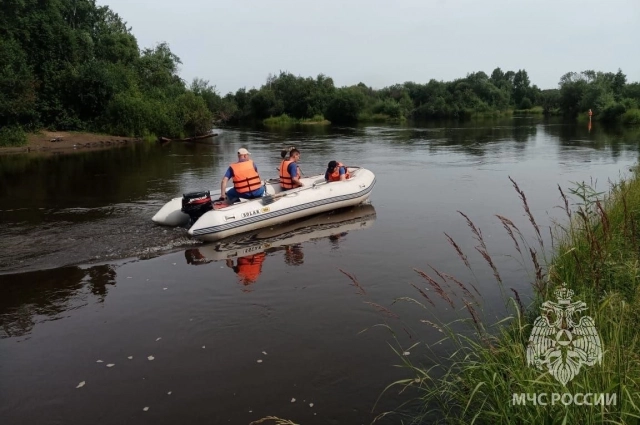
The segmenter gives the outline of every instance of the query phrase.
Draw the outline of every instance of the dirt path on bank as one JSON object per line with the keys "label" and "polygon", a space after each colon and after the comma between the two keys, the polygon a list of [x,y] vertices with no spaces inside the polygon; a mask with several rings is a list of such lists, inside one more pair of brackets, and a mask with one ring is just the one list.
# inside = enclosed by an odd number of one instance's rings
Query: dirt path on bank
{"label": "dirt path on bank", "polygon": [[0,154],[23,153],[70,153],[113,148],[143,141],[141,139],[117,136],[113,136],[84,132],[43,131],[37,133],[29,133],[27,136],[27,145],[18,147],[0,147]]}

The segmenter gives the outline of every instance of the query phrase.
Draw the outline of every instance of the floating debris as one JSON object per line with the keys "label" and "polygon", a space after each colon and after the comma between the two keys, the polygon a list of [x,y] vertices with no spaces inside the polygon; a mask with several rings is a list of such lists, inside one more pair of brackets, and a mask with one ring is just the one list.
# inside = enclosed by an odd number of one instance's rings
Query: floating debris
{"label": "floating debris", "polygon": [[148,356],[148,360],[150,361],[154,360],[154,356]]}
{"label": "floating debris", "polygon": [[205,346],[203,344],[202,349],[205,349]]}
{"label": "floating debris", "polygon": [[261,363],[264,361],[260,359],[256,361],[258,362],[256,363]]}
{"label": "floating debris", "polygon": [[116,365],[114,364],[108,364],[105,366],[110,368]]}
{"label": "floating debris", "polygon": [[156,339],[156,342],[162,339],[163,338],[159,337]]}
{"label": "floating debris", "polygon": [[149,407],[145,407],[144,406],[143,411],[145,411],[145,412],[149,410]]}
{"label": "floating debris", "polygon": [[173,263],[174,267],[177,263]]}
{"label": "floating debris", "polygon": [[84,384],[87,382],[83,381],[79,383],[76,388],[80,388],[86,385]]}
{"label": "floating debris", "polygon": [[163,290],[167,290],[169,288],[164,287],[166,288],[163,288]]}
{"label": "floating debris", "polygon": [[128,276],[127,279],[132,279],[132,277],[130,276]]}
{"label": "floating debris", "polygon": [[294,403],[296,400],[297,399],[293,398],[291,399],[291,403]]}
{"label": "floating debris", "polygon": [[103,361],[101,360],[97,360],[96,363],[103,363]]}
{"label": "floating debris", "polygon": [[402,354],[406,356],[410,355],[410,352],[407,351]]}
{"label": "floating debris", "polygon": [[166,394],[171,395],[172,393],[172,391],[170,391]]}
{"label": "floating debris", "polygon": [[267,352],[263,351],[262,350],[262,354],[267,355]]}
{"label": "floating debris", "polygon": [[133,356],[128,356],[128,359],[131,360],[133,359]]}
{"label": "floating debris", "polygon": [[309,407],[313,407],[314,405],[314,403],[309,403]]}

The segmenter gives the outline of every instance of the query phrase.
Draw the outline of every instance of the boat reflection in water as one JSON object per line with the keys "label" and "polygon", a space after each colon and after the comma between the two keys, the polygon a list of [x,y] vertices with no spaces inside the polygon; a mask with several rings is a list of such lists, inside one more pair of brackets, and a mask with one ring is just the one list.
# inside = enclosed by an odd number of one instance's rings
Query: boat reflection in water
{"label": "boat reflection in water", "polygon": [[332,249],[338,249],[340,241],[351,231],[368,228],[373,225],[376,217],[375,208],[369,204],[365,204],[290,222],[224,241],[186,250],[185,257],[188,264],[199,265],[222,261],[235,272],[241,284],[246,288],[257,281],[262,271],[262,266],[268,255],[280,251],[284,251],[284,262],[290,266],[298,266],[304,263],[303,243],[327,238],[331,241]]}

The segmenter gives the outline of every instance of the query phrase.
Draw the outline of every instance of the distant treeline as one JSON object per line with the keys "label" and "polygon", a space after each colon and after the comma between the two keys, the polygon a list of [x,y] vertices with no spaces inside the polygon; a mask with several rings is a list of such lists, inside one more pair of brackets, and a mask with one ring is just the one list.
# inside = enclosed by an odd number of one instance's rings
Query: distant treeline
{"label": "distant treeline", "polygon": [[[240,89],[234,94],[228,93],[220,102],[221,109],[215,113],[221,120],[239,122],[257,120],[285,115],[293,119],[318,121],[325,118],[331,122],[339,124],[361,121],[402,121],[408,119],[419,121],[432,119],[455,118],[466,118],[476,115],[497,115],[518,112],[537,113],[551,115],[563,115],[574,118],[579,114],[586,114],[589,109],[593,111],[595,119],[612,122],[623,118],[628,123],[640,124],[640,83],[627,84],[625,76],[620,69],[617,73],[586,71],[579,73],[568,73],[560,78],[559,89],[543,90],[531,84],[526,70],[506,71],[496,68],[489,76],[482,71],[469,74],[465,77],[448,82],[432,80],[425,84],[407,82],[376,90],[362,83],[349,87],[336,88],[331,78],[321,75],[316,78],[305,78],[282,72],[277,76],[269,76],[265,84],[259,89]],[[288,120],[271,120],[277,124]]]}
{"label": "distant treeline", "polygon": [[260,89],[241,89],[222,97],[208,81],[197,78],[188,86],[178,75],[180,60],[165,43],[141,50],[126,23],[106,6],[97,6],[94,0],[3,0],[0,4],[0,139],[15,137],[23,131],[44,128],[98,131],[119,135],[149,137],[160,135],[170,137],[188,136],[205,133],[215,122],[260,122],[271,117],[274,123],[328,121],[337,124],[346,124],[358,121],[382,121],[425,120],[437,118],[463,118],[478,114],[487,115],[510,113],[520,110],[549,114],[562,114],[574,117],[592,108],[596,119],[611,121],[640,122],[640,83],[628,84],[622,71],[611,73],[588,71],[564,74],[557,90],[542,90],[531,84],[526,70],[504,72],[498,67],[489,76],[482,71],[448,82],[432,80],[425,84],[409,82],[375,90],[362,83],[349,87],[335,87],[333,80],[321,74],[314,78],[295,76],[287,72],[269,77]]}

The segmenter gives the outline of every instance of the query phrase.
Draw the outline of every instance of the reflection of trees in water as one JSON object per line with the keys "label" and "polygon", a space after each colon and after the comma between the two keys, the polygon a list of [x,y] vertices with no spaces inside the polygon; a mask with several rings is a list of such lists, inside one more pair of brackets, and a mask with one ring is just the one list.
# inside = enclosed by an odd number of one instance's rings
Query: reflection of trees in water
{"label": "reflection of trees in water", "polygon": [[560,148],[560,156],[563,161],[571,159],[575,149],[580,147],[587,148],[595,152],[599,152],[598,156],[612,157],[614,159],[618,158],[623,152],[630,151],[638,151],[638,140],[640,140],[640,128],[617,126],[606,126],[599,123],[594,123],[590,131],[588,123],[580,123],[582,122],[559,125],[550,125],[545,127],[545,132],[554,137],[558,140]]}
{"label": "reflection of trees in water", "polygon": [[426,149],[432,153],[437,153],[444,149],[449,150],[453,149],[474,156],[483,156],[498,153],[505,146],[499,142],[515,141],[519,143],[509,145],[509,148],[524,151],[527,142],[533,139],[537,133],[537,124],[531,120],[522,120],[518,122],[496,120],[498,121],[487,121],[459,123],[448,123],[449,127],[431,128],[420,128],[400,129],[388,139],[394,143],[400,143],[405,145],[424,144]]}
{"label": "reflection of trees in water", "polygon": [[4,294],[0,298],[0,338],[28,335],[37,323],[55,319],[59,315],[88,301],[88,293],[93,294],[97,298],[96,302],[103,302],[108,292],[108,285],[115,285],[116,277],[116,271],[112,265],[99,265],[84,269],[77,267],[70,267],[10,275],[0,275],[0,291]]}
{"label": "reflection of trees in water", "polygon": [[21,220],[41,222],[47,211],[38,208],[97,208],[124,201],[133,202],[140,200],[147,200],[150,192],[160,191],[173,194],[178,191],[179,183],[175,178],[185,172],[195,169],[211,169],[218,159],[214,156],[190,154],[189,162],[179,161],[167,152],[177,155],[189,154],[189,148],[179,143],[172,143],[168,146],[160,147],[143,143],[132,146],[83,153],[45,157],[22,155],[8,155],[0,156],[0,209],[16,208],[15,200],[20,199]]}

